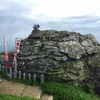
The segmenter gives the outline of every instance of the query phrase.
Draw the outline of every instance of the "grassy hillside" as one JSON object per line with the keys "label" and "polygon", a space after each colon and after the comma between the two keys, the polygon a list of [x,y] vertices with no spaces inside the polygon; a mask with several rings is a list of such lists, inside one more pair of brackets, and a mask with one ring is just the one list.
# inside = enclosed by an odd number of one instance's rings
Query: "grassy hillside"
{"label": "grassy hillside", "polygon": [[0,100],[37,100],[37,99],[26,97],[20,97],[12,95],[4,94],[0,94]]}
{"label": "grassy hillside", "polygon": [[[54,100],[100,100],[100,97],[95,95],[94,91],[93,90],[93,86],[91,84],[85,83],[81,83],[77,86],[76,86],[72,84],[59,83],[55,82],[49,82],[42,84],[41,87],[43,92],[47,94],[53,95],[54,96]],[[0,94],[0,100],[15,100],[16,97],[16,100],[36,100],[36,99],[25,97],[19,97],[15,96],[7,95]],[[23,83],[27,85],[32,85],[36,84],[39,85],[41,84],[38,84],[32,81],[24,80],[11,79],[11,81]]]}
{"label": "grassy hillside", "polygon": [[74,86],[72,86],[65,84],[53,82],[47,82],[49,83],[45,83],[42,87],[42,90],[46,93],[54,96],[54,100],[100,100],[100,97],[95,96],[92,89],[92,86],[88,84],[80,86],[81,87],[76,86],[78,87]]}

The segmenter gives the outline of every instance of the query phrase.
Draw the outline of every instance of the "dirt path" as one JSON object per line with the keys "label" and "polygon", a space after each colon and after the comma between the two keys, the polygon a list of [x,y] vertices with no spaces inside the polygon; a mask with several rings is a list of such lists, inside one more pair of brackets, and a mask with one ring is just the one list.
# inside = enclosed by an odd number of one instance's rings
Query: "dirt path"
{"label": "dirt path", "polygon": [[3,82],[0,82],[0,93],[13,94],[11,95],[23,96],[36,97],[34,98],[40,99],[42,91],[41,90],[39,86],[33,86],[35,87],[31,86],[27,86],[23,84],[19,83],[15,83],[10,81],[8,81],[4,79],[3,78]]}
{"label": "dirt path", "polygon": [[42,91],[39,86],[27,86],[23,84],[19,83],[17,83],[3,79],[3,82],[0,82],[0,93],[10,94],[20,96],[25,96],[32,97],[42,100],[53,100],[53,96],[43,95],[41,98],[42,92]]}

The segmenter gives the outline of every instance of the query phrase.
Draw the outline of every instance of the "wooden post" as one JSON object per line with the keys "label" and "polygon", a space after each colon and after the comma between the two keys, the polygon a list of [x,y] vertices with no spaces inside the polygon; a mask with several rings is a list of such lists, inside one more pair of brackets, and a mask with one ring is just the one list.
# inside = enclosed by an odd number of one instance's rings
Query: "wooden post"
{"label": "wooden post", "polygon": [[31,79],[31,74],[28,75],[29,79],[30,81]]}
{"label": "wooden post", "polygon": [[2,66],[2,71],[4,74],[4,66]]}
{"label": "wooden post", "polygon": [[9,68],[10,72],[9,75],[10,73],[10,78],[12,78],[12,68]]}
{"label": "wooden post", "polygon": [[0,72],[1,70],[1,64],[0,66]]}
{"label": "wooden post", "polygon": [[42,85],[44,82],[44,74],[41,74],[40,78],[41,82]]}
{"label": "wooden post", "polygon": [[19,71],[19,79],[21,79],[21,71]]}
{"label": "wooden post", "polygon": [[23,78],[25,81],[26,76],[25,72],[24,74],[23,72]]}
{"label": "wooden post", "polygon": [[8,73],[7,68],[8,67],[7,64],[7,60],[6,62],[6,77],[8,77]]}
{"label": "wooden post", "polygon": [[15,58],[14,64],[15,62],[14,66],[15,64],[14,68],[15,66],[14,70],[14,74],[16,79],[17,77],[17,60]]}
{"label": "wooden post", "polygon": [[36,81],[36,74],[34,74],[34,81]]}

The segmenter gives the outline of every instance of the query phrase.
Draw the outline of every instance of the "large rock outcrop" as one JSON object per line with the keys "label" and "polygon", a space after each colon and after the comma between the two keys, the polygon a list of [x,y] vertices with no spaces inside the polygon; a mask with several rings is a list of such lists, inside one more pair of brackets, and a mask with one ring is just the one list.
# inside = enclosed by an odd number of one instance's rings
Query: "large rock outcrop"
{"label": "large rock outcrop", "polygon": [[20,51],[18,54],[17,61],[18,59],[18,70],[20,70],[23,72],[34,74],[35,73],[37,74],[44,73],[46,79],[50,80],[61,81],[86,81],[91,82],[95,84],[100,81],[100,45],[98,41],[96,41],[95,37],[92,35],[91,34],[83,35],[79,33],[66,31],[45,30],[43,31],[37,30],[33,30],[29,37],[21,41],[20,50]]}

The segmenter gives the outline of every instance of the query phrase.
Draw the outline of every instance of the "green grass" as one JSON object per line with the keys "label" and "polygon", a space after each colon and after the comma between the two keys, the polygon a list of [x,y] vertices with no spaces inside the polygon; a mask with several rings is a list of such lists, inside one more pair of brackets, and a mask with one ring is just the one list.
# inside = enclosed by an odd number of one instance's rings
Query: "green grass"
{"label": "green grass", "polygon": [[83,91],[79,88],[77,87],[76,89],[76,87],[65,84],[53,82],[47,82],[49,83],[44,83],[44,85],[42,87],[43,92],[54,96],[54,100],[100,100],[100,98],[95,96],[94,95],[94,94],[87,93]]}
{"label": "green grass", "polygon": [[32,86],[37,85],[39,85],[39,83],[35,81],[26,79],[25,80],[23,79],[15,79],[13,78],[8,80],[11,81],[18,83],[21,83],[27,85],[31,86],[30,85]]}
{"label": "green grass", "polygon": [[0,55],[0,57],[3,57],[4,56],[4,52],[1,52]]}
{"label": "green grass", "polygon": [[4,55],[0,54],[0,57],[4,57]]}
{"label": "green grass", "polygon": [[0,76],[2,76],[2,78],[6,79],[6,74],[1,71],[0,72]]}
{"label": "green grass", "polygon": [[[22,83],[22,84],[34,86],[35,85],[40,85],[39,82],[31,80],[30,79],[29,81],[27,76],[25,80],[23,79],[17,79],[19,78],[15,79],[16,78],[9,79],[7,80],[12,81],[18,83]],[[7,79],[6,76],[6,74],[0,71],[0,76],[1,74],[2,78]]]}
{"label": "green grass", "polygon": [[13,95],[4,94],[0,94],[0,100],[38,100],[38,99],[27,97],[21,97]]}
{"label": "green grass", "polygon": [[[38,99],[26,97],[21,97],[12,95],[4,94],[0,94],[0,100],[38,100]],[[8,80],[11,81],[18,83],[22,83],[26,85],[33,85],[31,86],[35,85],[38,85],[38,83],[31,80],[29,81],[27,78],[26,80],[20,79],[21,80],[17,79],[12,79],[14,78]],[[2,78],[5,78],[6,80],[6,75],[0,71],[0,76],[1,74]]]}
{"label": "green grass", "polygon": [[[81,83],[77,86],[76,86],[69,84],[53,82],[48,82],[46,83],[45,83],[41,85],[43,92],[44,93],[49,94],[54,96],[54,100],[100,100],[100,97],[95,96],[95,93],[93,91],[93,86],[90,84],[85,83]],[[31,86],[36,85],[40,85],[40,84],[31,80],[30,82],[27,78],[26,80],[20,79],[22,80],[16,79],[10,79],[10,81],[21,83],[25,84],[26,85],[33,85]],[[23,98],[25,99],[21,98],[23,99],[15,99],[18,100],[35,100],[33,99],[27,99]],[[1,99],[0,97],[0,100],[15,100],[13,99]],[[2,73],[0,73],[4,78],[5,78],[5,75]]]}

